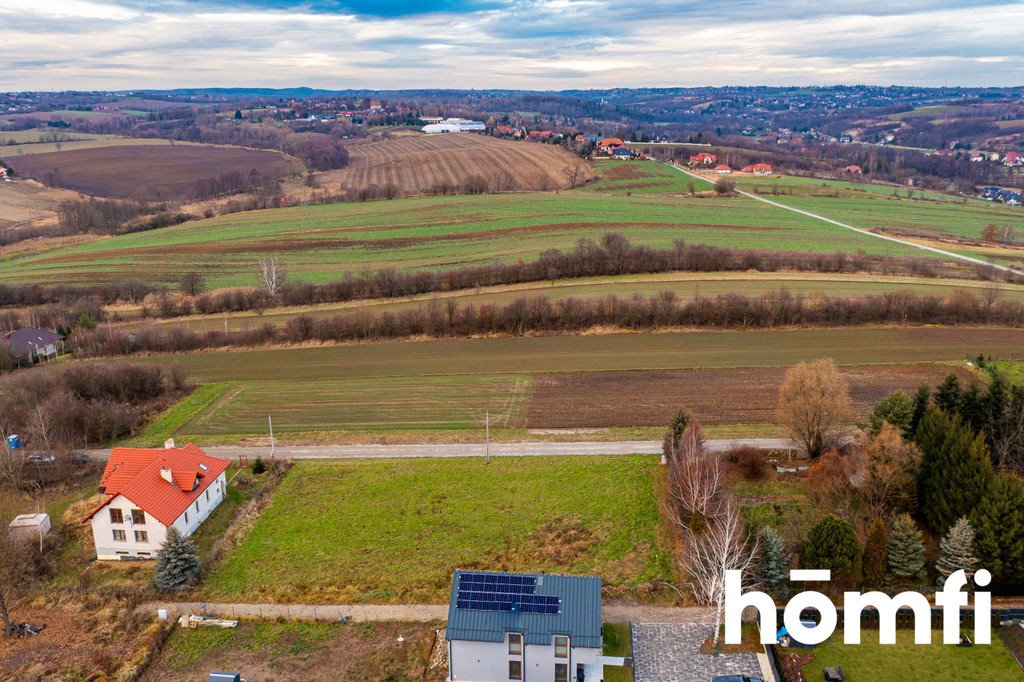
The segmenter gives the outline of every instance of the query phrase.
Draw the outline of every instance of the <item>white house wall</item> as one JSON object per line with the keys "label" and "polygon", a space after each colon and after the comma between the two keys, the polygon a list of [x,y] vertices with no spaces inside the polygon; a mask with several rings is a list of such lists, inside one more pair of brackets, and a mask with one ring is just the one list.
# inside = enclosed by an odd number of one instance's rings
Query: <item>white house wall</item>
{"label": "white house wall", "polygon": [[[450,681],[455,682],[508,682],[509,661],[517,658],[508,653],[508,641],[500,643],[455,640],[450,642]],[[523,682],[552,682],[554,678],[555,663],[568,663],[569,680],[575,682],[577,664],[583,664],[593,669],[601,652],[597,649],[571,647],[568,659],[555,659],[553,642],[549,645],[523,645]],[[600,682],[600,678],[588,676],[586,682]]]}
{"label": "white house wall", "polygon": [[[126,557],[153,558],[166,539],[167,527],[150,514],[146,514],[145,524],[132,524],[131,511],[140,507],[122,495],[118,495],[114,500],[96,514],[91,521],[98,560],[118,560]],[[173,524],[186,537],[191,536],[223,500],[226,493],[226,474],[222,473]],[[123,523],[115,524],[111,522],[110,510],[113,508],[122,510]],[[125,531],[126,538],[124,542],[113,541],[113,532],[116,528]],[[148,532],[147,542],[137,542],[134,534],[136,530]],[[210,499],[205,498],[208,491]],[[195,507],[198,502],[198,513]]]}

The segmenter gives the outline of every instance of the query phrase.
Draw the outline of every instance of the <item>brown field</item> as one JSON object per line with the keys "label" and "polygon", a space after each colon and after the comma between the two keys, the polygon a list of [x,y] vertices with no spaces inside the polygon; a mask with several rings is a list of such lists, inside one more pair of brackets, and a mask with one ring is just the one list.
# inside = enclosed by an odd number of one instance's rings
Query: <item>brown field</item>
{"label": "brown field", "polygon": [[12,157],[6,161],[19,175],[39,180],[52,170],[59,169],[64,186],[81,192],[98,196],[134,199],[170,200],[188,198],[193,195],[197,180],[217,177],[235,171],[246,175],[254,168],[264,175],[280,177],[302,170],[299,161],[278,152],[253,150],[236,147],[188,145],[151,146],[139,145],[81,149]]}
{"label": "brown field", "polygon": [[[774,423],[778,388],[786,368],[764,367],[617,372],[597,372],[537,375],[533,377],[533,392],[527,401],[524,426],[534,429],[553,428],[593,428],[623,426],[655,426],[667,423],[680,406],[684,406],[706,424]],[[867,365],[843,367],[842,372],[850,386],[855,420],[865,420],[874,403],[898,388],[910,393],[922,384],[934,386],[953,370],[967,381],[971,376],[965,369],[936,364],[912,364],[908,365]]]}
{"label": "brown field", "polygon": [[581,160],[558,146],[533,143],[518,143],[477,134],[462,133],[445,135],[405,135],[389,139],[353,143],[349,147],[351,162],[348,168],[319,174],[318,178],[325,187],[340,184],[344,190],[395,185],[404,196],[432,193],[433,186],[445,182],[456,187],[475,174],[487,179],[491,192],[566,189],[570,184],[563,171],[567,166],[581,166],[580,182],[595,177],[593,171]]}
{"label": "brown field", "polygon": [[20,227],[54,225],[57,221],[56,208],[61,201],[78,197],[78,193],[68,190],[50,188],[33,181],[18,181],[9,183],[0,183],[0,230],[12,229]]}
{"label": "brown field", "polygon": [[121,118],[122,119],[128,115],[114,112],[73,111],[60,110],[56,111],[23,113],[0,115],[0,129],[7,122],[14,122],[27,119],[45,121],[54,121],[61,120],[69,122],[85,122],[94,123],[105,122]]}

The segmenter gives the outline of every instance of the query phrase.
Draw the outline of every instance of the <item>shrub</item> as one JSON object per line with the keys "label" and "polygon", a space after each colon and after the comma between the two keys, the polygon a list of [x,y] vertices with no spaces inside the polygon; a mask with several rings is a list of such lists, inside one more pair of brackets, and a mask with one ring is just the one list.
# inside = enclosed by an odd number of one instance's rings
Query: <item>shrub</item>
{"label": "shrub", "polygon": [[267,469],[266,465],[262,457],[257,457],[252,466],[252,473],[256,475],[266,473]]}
{"label": "shrub", "polygon": [[811,569],[829,569],[832,573],[832,586],[840,587],[846,584],[859,584],[861,569],[861,550],[853,526],[847,522],[828,515],[809,532],[802,548],[800,563],[802,568]]}
{"label": "shrub", "polygon": [[771,470],[764,452],[751,446],[742,446],[729,452],[726,458],[746,480],[756,481],[765,479]]}

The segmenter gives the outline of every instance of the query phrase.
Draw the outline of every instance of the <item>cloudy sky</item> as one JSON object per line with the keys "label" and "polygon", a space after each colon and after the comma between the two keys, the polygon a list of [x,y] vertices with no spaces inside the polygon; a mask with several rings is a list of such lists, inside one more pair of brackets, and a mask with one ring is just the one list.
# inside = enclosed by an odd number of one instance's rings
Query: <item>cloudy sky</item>
{"label": "cloudy sky", "polygon": [[859,2],[848,0],[398,0],[0,0],[0,90],[57,89],[110,89],[230,86],[354,88],[489,87],[544,89],[723,84],[877,84],[1003,86],[1024,86],[1024,0],[898,0]]}

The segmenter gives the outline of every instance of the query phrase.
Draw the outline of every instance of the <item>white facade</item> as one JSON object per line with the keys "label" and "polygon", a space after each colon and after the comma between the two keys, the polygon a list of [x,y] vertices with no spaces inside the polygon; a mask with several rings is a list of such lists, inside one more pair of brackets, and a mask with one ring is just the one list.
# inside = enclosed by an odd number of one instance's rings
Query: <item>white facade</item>
{"label": "white facade", "polygon": [[458,118],[449,118],[444,121],[427,125],[421,128],[421,131],[428,134],[437,134],[467,132],[477,132],[486,130],[486,125],[481,122]]}
{"label": "white facade", "polygon": [[[97,558],[101,560],[118,560],[126,558],[155,558],[157,552],[165,540],[168,527],[149,514],[142,507],[120,494],[92,517],[91,522]],[[226,474],[222,472],[172,524],[186,537],[190,536],[223,500],[226,494]]]}
{"label": "white facade", "polygon": [[[449,682],[553,682],[562,678],[556,676],[556,665],[565,666],[565,682],[576,682],[582,669],[584,682],[600,682],[603,678],[603,667],[600,649],[576,647],[572,646],[571,639],[567,637],[566,656],[556,657],[555,636],[547,645],[527,644],[523,641],[518,647],[509,642],[509,632],[502,643],[461,640],[449,640]],[[521,677],[514,676],[516,667],[521,671]]]}

